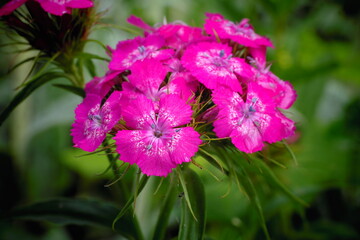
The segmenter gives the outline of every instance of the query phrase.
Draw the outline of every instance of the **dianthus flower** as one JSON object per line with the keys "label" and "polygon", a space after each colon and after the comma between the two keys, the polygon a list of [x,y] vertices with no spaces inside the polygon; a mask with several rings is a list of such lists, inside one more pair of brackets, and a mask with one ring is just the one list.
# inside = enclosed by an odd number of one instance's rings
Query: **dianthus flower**
{"label": "dianthus flower", "polygon": [[238,93],[225,88],[213,92],[213,100],[219,110],[217,119],[214,123],[214,130],[218,137],[230,137],[234,145],[240,150],[247,153],[252,153],[260,150],[264,147],[264,142],[273,143],[281,140],[294,134],[294,123],[276,109],[276,104],[272,98],[267,95],[269,91],[254,83],[248,84],[248,90],[245,98]]}
{"label": "dianthus flower", "polygon": [[290,108],[296,99],[297,96],[295,91],[290,83],[282,80],[270,71],[270,66],[266,66],[266,47],[260,47],[258,48],[249,48],[249,54],[248,58],[250,61],[252,74],[253,74],[250,80],[255,82],[265,88],[269,90],[269,93],[276,103],[278,108],[286,109]]}
{"label": "dianthus flower", "polygon": [[242,92],[241,77],[248,78],[251,76],[250,67],[242,58],[233,57],[231,53],[232,50],[230,46],[214,42],[202,42],[200,43],[191,45],[185,51],[181,61],[184,67],[202,83],[209,89],[214,89],[225,86],[235,91]]}
{"label": "dianthus flower", "polygon": [[111,95],[101,107],[102,98],[98,95],[90,94],[85,97],[83,101],[75,110],[75,121],[72,126],[71,132],[71,136],[73,137],[74,146],[82,149],[82,150],[91,152],[97,149],[105,138],[107,133],[111,130],[120,119],[121,115],[120,106],[118,105],[121,96],[121,92],[113,92]]}
{"label": "dianthus flower", "polygon": [[161,36],[150,35],[144,38],[140,37],[136,37],[133,39],[122,41],[118,43],[115,50],[112,50],[112,58],[109,64],[109,69],[117,71],[122,71],[130,69],[133,64],[138,61],[141,61],[145,59],[164,60],[171,58],[174,52],[172,49],[160,49],[165,45],[165,41]]}
{"label": "dianthus flower", "polygon": [[[69,14],[71,13],[71,9],[76,8],[86,8],[93,7],[93,2],[89,0],[34,0],[38,2],[39,2],[42,8],[47,12],[54,15],[58,15],[60,16],[64,14]],[[5,4],[0,10],[0,16],[8,15],[10,14],[19,7],[28,1],[32,1],[30,0],[11,0],[11,1]]]}
{"label": "dianthus flower", "polygon": [[224,18],[222,15],[218,14],[207,13],[206,16],[208,17],[205,21],[204,29],[208,34],[219,37],[221,39],[229,39],[247,47],[257,47],[262,46],[273,47],[273,45],[269,39],[260,35],[256,34],[252,26],[248,23],[249,21],[248,19],[244,19],[239,23],[237,24]]}
{"label": "dianthus flower", "polygon": [[155,107],[154,102],[148,99],[144,96],[140,96],[129,104],[123,106],[123,117],[129,130],[122,130],[118,132],[114,138],[116,141],[117,151],[120,155],[120,159],[131,164],[137,164],[143,173],[148,175],[163,176],[167,176],[178,164],[191,161],[191,157],[195,155],[201,142],[199,134],[191,127],[184,126],[190,123],[192,114],[191,107],[188,105],[176,95],[164,95],[159,101],[159,108]]}

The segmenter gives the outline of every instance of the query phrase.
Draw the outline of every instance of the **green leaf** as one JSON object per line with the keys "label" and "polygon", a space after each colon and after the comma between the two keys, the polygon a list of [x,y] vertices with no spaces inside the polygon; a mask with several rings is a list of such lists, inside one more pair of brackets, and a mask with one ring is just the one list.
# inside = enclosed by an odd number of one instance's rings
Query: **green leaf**
{"label": "green leaf", "polygon": [[53,84],[53,86],[60,88],[75,94],[83,98],[85,97],[85,92],[83,88],[71,85],[61,84]]}
{"label": "green leaf", "polygon": [[21,61],[13,66],[8,70],[8,73],[10,73],[16,69],[17,68],[21,66],[21,65],[27,63],[25,62],[29,62],[35,60],[39,58],[39,56],[34,56],[36,57],[30,57]]}
{"label": "green leaf", "polygon": [[[28,206],[18,208],[12,211],[7,217],[11,219],[19,219],[41,221],[47,221],[63,225],[73,224],[78,225],[83,225],[98,226],[110,228],[118,210],[116,207],[109,203],[97,201],[98,200],[82,199],[70,199],[62,198],[60,199],[55,199],[43,202],[36,203]],[[141,236],[137,236],[137,230],[138,226],[134,224],[131,219],[131,215],[126,215],[120,220],[119,220],[115,226],[115,230],[121,234],[131,239],[141,239]]]}
{"label": "green leaf", "polygon": [[199,154],[204,158],[211,164],[219,170],[227,175],[229,174],[229,171],[222,166],[223,161],[217,156],[207,151],[203,148],[200,148],[198,154]]}
{"label": "green leaf", "polygon": [[240,156],[237,151],[229,151],[233,149],[225,149],[215,148],[224,161],[228,163],[231,175],[230,176],[235,178],[236,183],[240,191],[245,193],[248,197],[251,203],[255,208],[260,219],[260,223],[265,235],[268,240],[270,239],[270,235],[269,235],[260,199],[253,183],[249,175],[248,170],[246,166],[250,165],[245,161],[245,159]]}
{"label": "green leaf", "polygon": [[281,191],[291,199],[296,202],[304,206],[309,206],[306,202],[295,195],[283,184],[281,182],[276,176],[273,171],[269,168],[269,166],[265,164],[262,160],[257,158],[250,155],[249,156],[254,163],[259,167],[262,173],[262,174],[268,183],[274,187],[278,188]]}
{"label": "green leaf", "polygon": [[176,181],[170,181],[164,201],[164,203],[161,209],[160,208],[160,213],[158,219],[155,229],[154,234],[152,239],[155,240],[160,240],[164,239],[168,223],[169,218],[171,213],[171,211],[177,198],[176,189],[174,185]]}
{"label": "green leaf", "polygon": [[84,59],[83,61],[84,65],[88,71],[92,78],[93,78],[97,75],[96,72],[95,65],[92,60],[93,59]]}
{"label": "green leaf", "polygon": [[5,109],[1,112],[0,117],[0,127],[2,124],[7,118],[12,111],[36,89],[46,83],[57,78],[64,77],[64,73],[54,72],[49,72],[39,76],[26,84],[15,96]]}
{"label": "green leaf", "polygon": [[82,52],[81,52],[77,54],[77,57],[81,59],[93,59],[102,60],[108,62],[109,62],[109,59],[107,58],[102,57],[94,54]]}
{"label": "green leaf", "polygon": [[105,53],[108,49],[107,46],[105,44],[98,40],[94,39],[87,39],[83,41],[87,42],[91,42],[95,43],[101,47],[103,48],[104,51],[105,49]]}
{"label": "green leaf", "polygon": [[[115,219],[113,221],[113,229],[115,229],[115,227],[118,221],[124,216],[127,211],[131,206],[135,199],[135,194],[133,194],[129,199],[125,205],[117,215]],[[136,190],[136,193],[139,194],[145,186],[149,178],[148,176],[144,175],[141,178]]]}
{"label": "green leaf", "polygon": [[242,188],[246,193],[249,198],[251,203],[255,208],[257,212],[260,219],[260,222],[266,237],[266,239],[270,240],[270,236],[267,229],[265,218],[263,212],[262,206],[258,195],[253,183],[250,177],[244,168],[241,169],[235,168],[237,184],[241,184]]}
{"label": "green leaf", "polygon": [[[191,169],[187,168],[179,176],[181,176],[180,181],[184,190],[185,196],[182,200],[181,209],[181,219],[178,240],[199,239],[203,239],[203,234],[204,236],[206,218],[205,213],[205,193],[203,184],[200,179],[198,175]],[[193,215],[197,216],[195,219]],[[178,171],[180,172],[180,168]]]}

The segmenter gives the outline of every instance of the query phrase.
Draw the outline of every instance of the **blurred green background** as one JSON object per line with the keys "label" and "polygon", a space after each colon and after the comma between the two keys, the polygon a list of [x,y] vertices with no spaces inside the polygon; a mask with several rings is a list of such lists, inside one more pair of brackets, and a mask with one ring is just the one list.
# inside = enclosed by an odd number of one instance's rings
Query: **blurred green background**
{"label": "blurred green background", "polygon": [[[307,239],[311,240],[344,239],[360,239],[360,3],[354,0],[302,0],[292,1],[270,0],[245,0],[241,1],[213,0],[157,0],[153,1],[137,0],[97,0],[99,12],[105,10],[102,20],[103,24],[96,27],[90,37],[113,47],[120,41],[134,36],[116,28],[104,27],[108,23],[137,30],[126,23],[126,18],[132,14],[142,18],[151,25],[163,22],[165,17],[169,23],[178,19],[192,26],[202,26],[205,12],[217,12],[236,22],[248,17],[258,34],[269,36],[276,48],[268,50],[268,61],[273,64],[271,70],[281,78],[292,83],[298,94],[298,99],[289,114],[297,123],[297,135],[291,146],[299,163],[295,165],[288,153],[280,154],[280,161],[286,165],[286,170],[272,165],[276,174],[291,191],[309,203],[309,208],[301,208],[282,194],[272,190],[260,176],[257,185],[264,193],[261,200],[270,234],[273,239]],[[16,109],[0,129],[0,213],[4,213],[13,207],[62,196],[102,199],[116,202],[116,191],[103,186],[113,179],[111,173],[99,175],[109,165],[103,154],[79,157],[85,153],[73,148],[69,133],[73,118],[73,111],[82,99],[48,84],[38,90]],[[205,236],[209,239],[265,239],[254,209],[250,207],[249,200],[232,185],[228,196],[222,197],[228,190],[229,185],[226,179],[219,183],[206,172],[199,171],[205,186],[207,201],[207,226]],[[0,223],[0,239],[110,239],[124,239],[107,229],[72,225],[65,227],[44,222],[20,221],[13,223]],[[1,50],[0,83],[0,109],[5,107],[26,75],[30,65],[23,66],[9,75],[6,70],[32,53],[15,53],[13,48],[5,47]],[[140,196],[136,210],[145,235],[150,235],[157,212],[157,206],[161,201],[161,194],[152,196],[158,180],[153,180]],[[179,206],[176,202],[167,237],[176,236],[179,221],[178,210]],[[106,56],[102,49],[90,43],[86,47],[87,51]],[[95,61],[99,77],[106,71],[106,62]],[[124,178],[124,183],[131,184],[132,179]],[[6,43],[8,39],[0,37],[1,44]]]}

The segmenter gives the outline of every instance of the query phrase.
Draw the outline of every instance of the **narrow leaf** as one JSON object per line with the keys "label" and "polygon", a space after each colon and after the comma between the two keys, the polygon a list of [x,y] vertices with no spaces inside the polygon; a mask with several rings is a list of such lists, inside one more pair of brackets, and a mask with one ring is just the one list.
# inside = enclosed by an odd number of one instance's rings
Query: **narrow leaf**
{"label": "narrow leaf", "polygon": [[8,73],[10,73],[23,64],[27,62],[32,61],[38,58],[38,56],[34,56],[36,57],[30,57],[21,61],[13,66],[8,70]]}
{"label": "narrow leaf", "polygon": [[184,178],[182,171],[179,169],[177,169],[178,175],[182,189],[184,193],[184,195],[188,208],[190,211],[192,215],[195,220],[196,222],[197,220],[197,218],[192,208],[192,204],[191,203],[190,198],[187,187],[187,183]]}
{"label": "narrow leaf", "polygon": [[92,60],[93,59],[84,59],[83,62],[84,65],[88,71],[92,78],[93,78],[97,75],[96,72],[95,65]]}
{"label": "narrow leaf", "polygon": [[94,54],[82,52],[78,54],[77,55],[78,58],[87,59],[94,59],[101,60],[109,62],[109,59],[107,58],[102,57]]}
{"label": "narrow leaf", "polygon": [[263,212],[262,206],[256,190],[252,181],[250,177],[247,173],[244,168],[239,171],[239,169],[236,169],[236,176],[238,179],[238,183],[241,184],[242,188],[250,199],[251,204],[254,206],[259,216],[261,225],[266,237],[266,239],[270,240],[270,236],[267,228],[265,218]]}
{"label": "narrow leaf", "polygon": [[64,73],[54,72],[50,72],[39,76],[38,78],[32,80],[32,81],[25,85],[25,87],[18,92],[5,109],[1,112],[0,117],[0,127],[2,124],[7,118],[12,111],[36,89],[46,83],[57,78],[64,77]]}
{"label": "narrow leaf", "polygon": [[169,218],[171,213],[171,211],[177,198],[176,189],[174,185],[176,181],[171,181],[168,187],[163,206],[161,207],[160,212],[157,223],[155,227],[155,229],[154,234],[152,239],[155,240],[160,240],[164,239],[168,223]]}
{"label": "narrow leaf", "polygon": [[61,84],[53,84],[53,86],[60,88],[75,94],[83,98],[85,97],[85,92],[83,88],[71,85]]}
{"label": "narrow leaf", "polygon": [[[41,221],[47,221],[58,224],[65,225],[71,224],[80,225],[100,226],[103,227],[111,228],[112,222],[115,217],[118,210],[115,206],[109,203],[97,201],[98,200],[82,199],[70,199],[63,198],[59,199],[55,199],[43,202],[36,203],[28,206],[18,208],[12,211],[7,217],[9,219],[19,219]],[[127,215],[117,223],[115,228],[117,232],[130,239],[140,239],[143,237],[137,235],[137,230],[138,226],[133,225],[133,221],[131,221],[131,215]]]}
{"label": "narrow leaf", "polygon": [[291,199],[300,204],[304,206],[308,206],[308,204],[306,202],[295,195],[283,184],[281,182],[276,176],[274,173],[262,160],[252,156],[249,157],[257,164],[257,165],[262,171],[263,175],[267,181],[267,182],[273,186],[278,188],[280,190]]}
{"label": "narrow leaf", "polygon": [[[115,219],[114,218],[113,223],[112,225],[114,230],[116,224],[124,215],[131,206],[135,199],[135,195],[132,195],[129,199],[125,205],[117,215]],[[145,186],[149,178],[148,176],[144,175],[143,175],[140,180],[139,184],[137,187],[137,188],[136,192],[139,194]]]}
{"label": "narrow leaf", "polygon": [[296,157],[292,150],[286,142],[287,141],[282,141],[285,146],[287,150],[290,154],[295,164],[295,166],[298,166],[298,162]]}
{"label": "narrow leaf", "polygon": [[202,148],[200,148],[198,153],[206,159],[211,164],[222,172],[226,174],[227,175],[229,174],[228,170],[224,169],[221,163],[223,162],[222,160],[215,155],[210,153]]}
{"label": "narrow leaf", "polygon": [[[181,206],[181,219],[178,240],[198,239],[199,240],[203,239],[203,237],[205,230],[206,217],[205,210],[205,193],[203,184],[200,179],[198,175],[191,169],[187,168],[184,172],[183,170],[182,179],[185,183],[186,189],[185,198],[182,199]],[[189,205],[190,203],[192,211],[190,211]],[[186,198],[186,193],[188,196],[188,201]],[[195,215],[196,219],[192,216]]]}

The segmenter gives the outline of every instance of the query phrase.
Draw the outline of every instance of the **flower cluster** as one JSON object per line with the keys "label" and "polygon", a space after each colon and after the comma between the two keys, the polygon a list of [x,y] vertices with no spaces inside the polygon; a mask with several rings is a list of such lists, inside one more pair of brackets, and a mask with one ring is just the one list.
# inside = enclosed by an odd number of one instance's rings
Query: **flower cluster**
{"label": "flower cluster", "polygon": [[173,23],[152,27],[139,18],[132,16],[127,21],[145,31],[143,36],[119,42],[115,49],[109,48],[111,59],[106,76],[95,78],[85,86],[86,96],[83,102],[75,110],[76,118],[71,130],[75,146],[87,151],[94,151],[108,135],[115,140],[116,149],[122,161],[138,165],[142,172],[147,175],[166,176],[178,165],[184,162],[189,162],[203,144],[215,137],[229,139],[240,151],[251,153],[261,150],[264,146],[264,142],[273,143],[293,135],[295,130],[294,122],[286,117],[279,109],[289,109],[295,100],[296,94],[291,84],[280,79],[272,73],[266,63],[266,47],[274,47],[269,39],[256,33],[247,18],[238,23],[229,21],[219,14],[208,13],[203,28],[193,27],[180,23]]}

